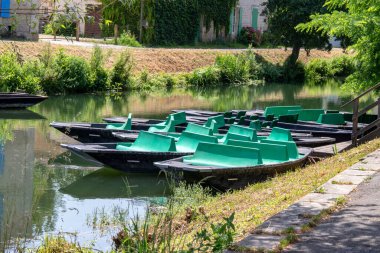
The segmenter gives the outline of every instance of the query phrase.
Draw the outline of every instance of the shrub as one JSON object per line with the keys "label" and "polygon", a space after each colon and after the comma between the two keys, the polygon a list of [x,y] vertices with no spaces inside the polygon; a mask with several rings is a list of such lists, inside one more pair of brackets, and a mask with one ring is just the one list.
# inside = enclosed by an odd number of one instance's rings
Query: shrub
{"label": "shrub", "polygon": [[7,53],[1,54],[0,57],[0,86],[2,90],[12,91],[16,91],[21,84],[22,82],[22,73],[21,64],[18,62],[17,57],[14,53],[8,52]]}
{"label": "shrub", "polygon": [[236,56],[234,55],[223,55],[218,57],[217,56],[215,66],[220,69],[220,75],[222,83],[227,84],[234,84],[243,83],[248,81],[250,76],[250,67],[249,62],[245,59],[243,55]]}
{"label": "shrub", "polygon": [[255,28],[249,27],[243,27],[238,36],[238,41],[243,44],[247,45],[258,46],[261,44],[262,38],[262,33],[258,30],[253,29]]}
{"label": "shrub", "polygon": [[87,92],[91,91],[90,80],[89,66],[87,62],[81,58],[78,57],[68,56],[63,53],[61,50],[53,60],[52,66],[46,70],[45,74],[42,81],[42,86],[45,91],[50,94],[63,93],[80,93]]}
{"label": "shrub", "polygon": [[119,40],[118,39],[118,44],[126,46],[137,47],[141,47],[141,44],[136,40],[135,36],[128,31],[121,33]]}
{"label": "shrub", "polygon": [[104,62],[104,56],[102,51],[100,47],[99,46],[95,46],[93,50],[92,55],[90,61],[90,67],[91,89],[94,91],[102,91],[107,89],[108,85],[108,74],[106,70],[105,70],[103,66]]}
{"label": "shrub", "polygon": [[133,66],[133,62],[131,54],[126,50],[120,55],[111,72],[110,77],[110,84],[112,89],[118,89],[125,90],[129,88],[130,88],[131,82],[131,74]]}
{"label": "shrub", "polygon": [[207,67],[199,69],[194,70],[193,72],[186,76],[186,78],[187,82],[191,85],[204,87],[209,86],[214,86],[220,84],[221,74],[220,69],[214,66],[209,66],[211,67]]}

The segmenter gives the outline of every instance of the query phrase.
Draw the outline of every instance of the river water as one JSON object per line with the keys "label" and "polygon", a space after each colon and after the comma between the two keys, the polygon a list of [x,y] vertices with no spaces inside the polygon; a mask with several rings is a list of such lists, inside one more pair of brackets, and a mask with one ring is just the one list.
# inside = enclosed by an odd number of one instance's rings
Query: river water
{"label": "river water", "polygon": [[[10,245],[15,238],[24,238],[18,243],[34,247],[47,235],[61,234],[84,245],[101,250],[110,250],[112,246],[112,237],[119,229],[113,225],[123,221],[127,221],[137,216],[143,217],[148,207],[163,204],[169,187],[164,178],[157,176],[148,176],[141,174],[128,175],[117,171],[84,161],[60,147],[60,143],[73,143],[75,142],[49,126],[51,121],[101,122],[103,117],[114,116],[124,116],[132,111],[134,117],[163,118],[174,109],[200,109],[222,111],[233,109],[262,109],[269,105],[289,105],[298,104],[306,108],[339,109],[340,105],[349,100],[352,96],[341,91],[338,85],[332,83],[324,86],[312,87],[292,85],[272,85],[253,87],[234,87],[203,90],[174,90],[149,93],[133,93],[117,95],[74,95],[51,97],[42,103],[27,110],[0,110],[0,243],[0,251]],[[363,106],[373,101],[372,97],[364,98]]]}

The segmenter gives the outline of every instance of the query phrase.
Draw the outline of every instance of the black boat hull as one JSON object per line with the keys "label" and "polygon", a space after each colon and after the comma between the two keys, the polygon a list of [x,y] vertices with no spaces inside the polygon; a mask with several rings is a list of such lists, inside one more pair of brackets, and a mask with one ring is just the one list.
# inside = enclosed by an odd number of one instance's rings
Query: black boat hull
{"label": "black boat hull", "polygon": [[0,93],[0,109],[21,109],[33,106],[47,99],[49,97],[44,96],[40,96],[32,95],[25,93]]}
{"label": "black boat hull", "polygon": [[103,164],[111,167],[118,170],[131,173],[157,173],[161,170],[153,164],[156,162],[172,159],[193,154],[191,153],[167,152],[152,152],[130,151],[121,151],[114,149],[117,145],[114,143],[107,143],[105,144],[94,144],[72,145],[67,145],[63,144],[62,147],[66,148],[73,152],[85,158],[88,156]]}
{"label": "black boat hull", "polygon": [[184,180],[189,183],[200,183],[220,190],[239,189],[243,188],[249,185],[266,179],[287,171],[303,167],[307,162],[312,149],[300,148],[300,154],[304,155],[302,158],[297,160],[279,164],[263,165],[251,167],[229,168],[202,167],[198,166],[186,165],[182,163],[183,158],[178,158],[162,162],[155,163],[156,166],[165,171],[175,180]]}

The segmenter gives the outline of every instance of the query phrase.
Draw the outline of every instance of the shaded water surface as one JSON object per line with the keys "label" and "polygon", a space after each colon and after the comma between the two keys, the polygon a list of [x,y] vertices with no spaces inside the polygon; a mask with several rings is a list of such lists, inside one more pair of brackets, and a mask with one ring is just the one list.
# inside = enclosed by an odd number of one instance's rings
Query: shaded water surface
{"label": "shaded water surface", "polygon": [[[306,87],[291,85],[271,85],[256,87],[238,87],[204,90],[174,90],[149,94],[122,94],[117,96],[103,95],[76,95],[52,97],[29,110],[7,111],[0,111],[0,233],[1,249],[7,246],[11,239],[17,237],[29,239],[42,237],[47,234],[68,234],[76,239],[83,245],[87,245],[103,250],[110,249],[112,236],[116,229],[111,226],[121,220],[127,220],[138,215],[143,216],[149,206],[163,204],[169,191],[168,183],[163,177],[139,174],[129,175],[82,160],[59,146],[60,143],[73,143],[71,139],[49,127],[49,123],[55,121],[100,122],[104,116],[124,116],[132,111],[134,117],[163,118],[174,109],[200,109],[222,111],[233,109],[261,109],[269,105],[284,105],[299,104],[307,108],[319,108],[338,109],[342,103],[350,100],[350,95],[342,93],[337,85],[332,84],[321,87]],[[371,102],[374,98],[368,97],[362,106]]]}

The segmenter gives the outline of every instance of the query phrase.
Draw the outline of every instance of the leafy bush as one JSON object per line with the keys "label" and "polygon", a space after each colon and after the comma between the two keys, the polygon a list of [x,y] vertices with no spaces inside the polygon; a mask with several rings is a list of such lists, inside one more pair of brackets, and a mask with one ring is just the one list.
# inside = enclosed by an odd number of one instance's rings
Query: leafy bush
{"label": "leafy bush", "polygon": [[346,77],[350,75],[355,71],[355,67],[352,58],[348,56],[343,56],[335,58],[326,60],[327,59],[314,59],[309,62],[305,67],[306,79],[315,83],[320,83],[324,82],[329,79],[337,77]]}
{"label": "leafy bush", "polygon": [[241,55],[237,56],[233,55],[224,55],[216,57],[216,61],[215,66],[220,69],[220,75],[222,83],[227,84],[234,84],[243,83],[248,81],[250,77],[250,66],[248,61]]}
{"label": "leafy bush", "polygon": [[108,87],[108,73],[104,68],[103,66],[104,62],[104,56],[100,47],[96,46],[97,47],[94,47],[90,61],[90,71],[91,85],[91,89],[95,91],[102,91],[107,89]]}
{"label": "leafy bush", "polygon": [[243,27],[238,36],[238,41],[243,44],[247,45],[258,46],[261,44],[262,40],[262,33],[258,30],[253,29],[255,28],[249,27]]}
{"label": "leafy bush", "polygon": [[112,70],[110,76],[110,84],[112,89],[125,90],[129,88],[130,88],[131,82],[131,78],[133,63],[132,57],[129,51],[124,51],[119,57]]}
{"label": "leafy bush", "polygon": [[118,44],[126,46],[137,47],[141,47],[141,44],[136,40],[135,36],[128,31],[121,33],[119,40],[118,39]]}
{"label": "leafy bush", "polygon": [[193,72],[186,76],[186,78],[187,82],[191,85],[204,87],[209,86],[214,86],[220,84],[221,74],[220,69],[214,66],[209,66],[211,67],[207,67],[199,69],[194,70]]}

